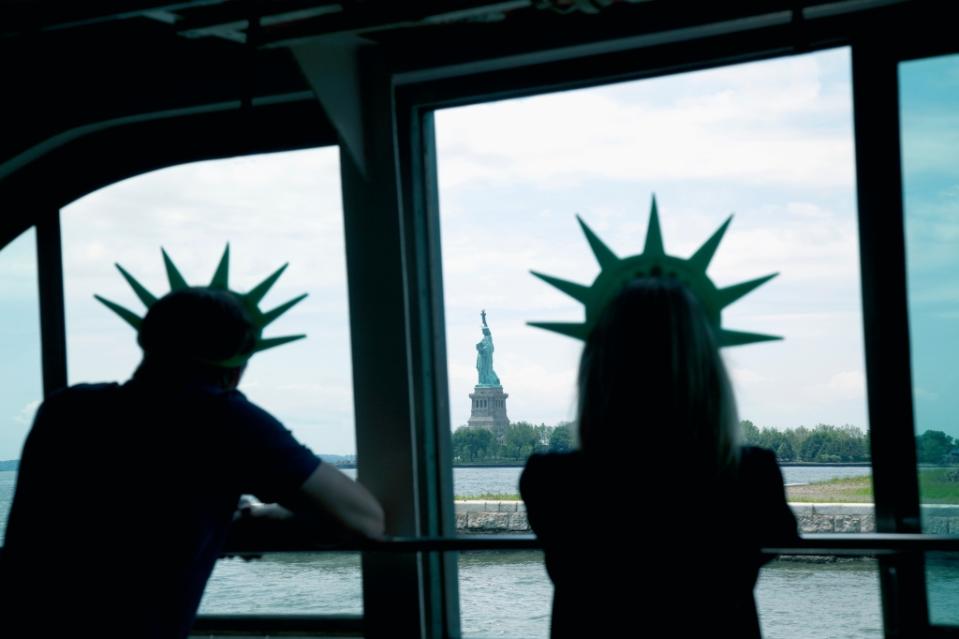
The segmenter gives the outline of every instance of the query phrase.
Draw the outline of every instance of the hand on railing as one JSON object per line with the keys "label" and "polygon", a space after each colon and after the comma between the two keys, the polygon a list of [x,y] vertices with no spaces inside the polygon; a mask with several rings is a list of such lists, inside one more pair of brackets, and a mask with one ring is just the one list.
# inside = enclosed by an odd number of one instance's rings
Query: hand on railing
{"label": "hand on railing", "polygon": [[265,503],[261,502],[252,495],[243,495],[240,499],[237,509],[234,513],[233,518],[234,522],[241,519],[260,518],[274,520],[287,520],[295,517],[294,513],[281,505],[276,503]]}

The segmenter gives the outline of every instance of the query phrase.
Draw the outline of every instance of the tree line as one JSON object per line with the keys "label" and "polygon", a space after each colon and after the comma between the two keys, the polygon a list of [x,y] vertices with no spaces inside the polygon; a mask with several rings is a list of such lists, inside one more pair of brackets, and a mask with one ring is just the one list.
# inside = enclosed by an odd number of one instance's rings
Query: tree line
{"label": "tree line", "polygon": [[[821,463],[830,462],[870,462],[870,452],[869,433],[856,427],[847,425],[839,427],[823,424],[810,428],[802,426],[792,429],[780,430],[772,428],[758,428],[750,420],[740,422],[744,443],[763,447],[774,451],[780,461],[792,461]],[[931,464],[949,464],[959,462],[959,441],[942,431],[927,430],[916,437],[917,462]]]}
{"label": "tree line", "polygon": [[533,453],[542,452],[565,452],[573,448],[571,423],[562,423],[555,426],[537,425],[522,421],[511,423],[504,428],[489,430],[484,428],[461,426],[452,434],[452,445],[455,463],[495,463],[522,462]]}
{"label": "tree line", "polygon": [[780,461],[787,462],[834,463],[845,462],[866,462],[870,460],[870,449],[868,433],[854,426],[837,426],[821,424],[811,428],[803,426],[796,428],[781,430],[769,427],[759,428],[749,420],[740,421],[743,444],[758,446],[772,450]]}
{"label": "tree line", "polygon": [[[854,426],[837,426],[825,424],[781,430],[769,427],[760,428],[748,420],[742,420],[740,426],[744,444],[758,446],[772,450],[781,462],[837,463],[868,462],[871,458],[868,432]],[[521,421],[496,430],[462,426],[452,433],[452,446],[455,463],[510,463],[523,462],[531,454],[541,452],[564,452],[574,448],[574,424],[567,422],[552,426]],[[939,464],[959,462],[959,441],[941,431],[927,430],[915,438],[919,463]],[[675,451],[678,456],[682,457],[682,451]]]}

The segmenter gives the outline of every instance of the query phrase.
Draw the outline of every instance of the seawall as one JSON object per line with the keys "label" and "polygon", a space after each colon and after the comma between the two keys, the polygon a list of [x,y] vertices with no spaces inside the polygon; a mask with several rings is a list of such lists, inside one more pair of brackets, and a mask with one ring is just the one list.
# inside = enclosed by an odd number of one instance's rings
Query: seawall
{"label": "seawall", "polygon": [[[875,533],[875,519],[873,503],[790,503],[802,533]],[[526,515],[525,504],[519,501],[495,501],[465,500],[455,502],[457,532],[463,534],[522,534],[531,532]],[[928,505],[922,507],[924,527],[926,533],[959,535],[959,505]],[[594,516],[587,504],[569,503],[570,516]]]}

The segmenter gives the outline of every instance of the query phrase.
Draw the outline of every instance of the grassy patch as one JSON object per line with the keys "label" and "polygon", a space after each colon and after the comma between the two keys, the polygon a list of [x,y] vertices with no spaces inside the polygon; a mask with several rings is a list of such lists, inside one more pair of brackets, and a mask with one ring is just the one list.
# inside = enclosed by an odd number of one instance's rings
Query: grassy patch
{"label": "grassy patch", "polygon": [[[871,479],[868,475],[822,481],[800,486],[787,487],[787,501],[801,503],[873,503],[873,496]],[[959,480],[952,478],[958,469],[938,468],[920,470],[919,475],[921,500],[923,504],[959,504]],[[516,494],[491,493],[472,496],[455,496],[456,501],[471,500],[498,501],[520,501],[520,496]]]}
{"label": "grassy patch", "polygon": [[921,503],[928,504],[959,504],[959,469],[954,468],[921,469],[919,476]]}
{"label": "grassy patch", "polygon": [[786,487],[787,501],[802,503],[869,503],[873,502],[871,479],[868,475],[848,478],[834,479],[797,486]]}
{"label": "grassy patch", "polygon": [[[812,483],[807,485],[787,487],[787,500],[791,502],[822,503],[873,503],[872,481],[867,475]],[[956,469],[939,468],[941,469],[923,469],[919,473],[921,504],[959,504],[959,480],[953,479]]]}
{"label": "grassy patch", "polygon": [[491,493],[484,493],[484,494],[469,496],[457,496],[453,499],[457,501],[473,500],[474,501],[478,500],[489,501],[520,501],[521,497],[517,494]]}

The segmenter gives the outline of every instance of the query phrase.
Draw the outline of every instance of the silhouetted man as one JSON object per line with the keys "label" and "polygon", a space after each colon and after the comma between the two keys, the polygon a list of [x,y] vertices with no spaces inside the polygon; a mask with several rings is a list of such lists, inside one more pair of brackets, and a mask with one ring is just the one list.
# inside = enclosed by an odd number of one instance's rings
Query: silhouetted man
{"label": "silhouetted man", "polygon": [[323,462],[268,413],[250,402],[236,389],[251,354],[263,348],[263,317],[245,297],[227,290],[223,287],[180,288],[151,304],[143,321],[123,317],[136,327],[144,356],[132,379],[123,384],[81,384],[51,395],[41,406],[25,444],[0,567],[0,629],[8,637],[48,636],[69,631],[71,636],[184,637],[189,633],[206,583],[221,549],[241,494],[253,494],[265,502],[277,502],[294,511],[318,513],[356,534],[374,537],[382,534],[385,520],[379,504],[365,488]]}

